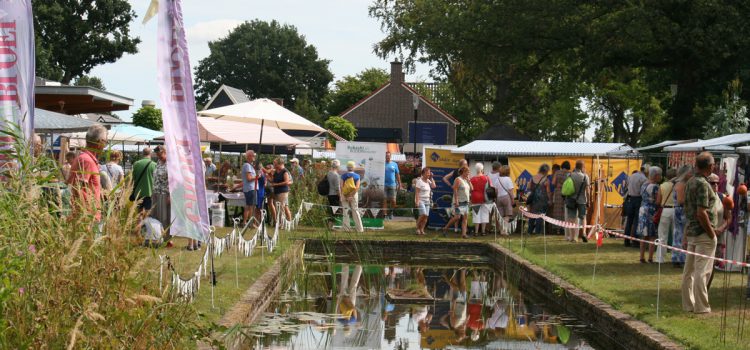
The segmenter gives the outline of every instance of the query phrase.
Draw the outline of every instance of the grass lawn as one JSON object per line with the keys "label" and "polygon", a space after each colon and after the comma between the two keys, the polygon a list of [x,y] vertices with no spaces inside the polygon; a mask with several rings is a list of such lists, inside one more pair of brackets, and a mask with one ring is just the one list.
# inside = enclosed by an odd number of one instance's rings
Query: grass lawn
{"label": "grass lawn", "polygon": [[[657,320],[656,311],[658,264],[640,264],[638,250],[624,247],[620,239],[605,239],[597,258],[595,243],[575,244],[566,242],[562,236],[547,236],[547,258],[545,262],[543,237],[535,236],[526,240],[525,246],[517,235],[509,244],[506,240],[503,245],[582,289],[591,293],[617,308],[649,324],[689,348],[700,349],[750,349],[750,318],[744,323],[744,327],[738,328],[742,321],[746,277],[739,273],[728,273],[716,272],[710,292],[710,300],[713,312],[708,315],[697,315],[682,311],[680,290],[682,269],[676,269],[670,264],[661,264],[660,312]],[[745,335],[738,340],[738,329]],[[596,276],[592,280],[596,258]],[[726,324],[722,333],[722,318]]]}
{"label": "grass lawn", "polygon": [[[217,322],[230,307],[235,304],[255,280],[268,269],[290,244],[290,240],[280,239],[279,244],[271,255],[263,248],[256,248],[252,256],[248,257],[237,255],[234,247],[226,251],[219,257],[214,259],[214,266],[217,277],[217,284],[214,289],[213,306],[212,304],[210,278],[206,277],[202,278],[200,288],[194,302],[196,309],[205,316],[208,321]],[[188,251],[183,248],[187,245],[187,240],[180,238],[174,238],[174,247],[157,249],[148,253],[143,266],[149,266],[149,272],[155,276],[154,280],[158,282],[159,267],[157,254],[165,254],[169,256],[175,269],[181,276],[188,277],[197,270],[206,249],[204,245],[200,251]],[[217,228],[216,237],[223,237],[231,232],[231,228]],[[170,275],[165,267],[164,274],[165,284],[169,282]],[[250,239],[250,231],[245,238]]]}
{"label": "grass lawn", "polygon": [[[510,239],[498,238],[499,243],[577,286],[595,295],[616,308],[644,321],[689,348],[700,349],[750,349],[750,318],[740,330],[743,337],[738,340],[738,329],[743,313],[745,276],[738,273],[730,274],[716,273],[710,295],[714,312],[709,315],[695,315],[681,311],[680,291],[681,269],[675,269],[669,264],[662,264],[660,306],[660,316],[656,319],[657,264],[640,264],[637,249],[623,247],[621,240],[607,239],[596,257],[595,243],[575,244],[566,242],[562,236],[546,236],[547,256],[545,261],[543,237],[527,237],[525,243],[516,235]],[[436,231],[428,231],[427,236],[415,236],[413,222],[405,221],[386,222],[386,230],[361,233],[335,231],[331,232],[310,221],[303,220],[302,225],[293,232],[282,231],[278,249],[270,256],[265,252],[262,258],[258,247],[252,257],[238,257],[239,285],[235,281],[235,253],[231,250],[215,260],[218,283],[214,291],[214,307],[211,303],[211,291],[208,279],[204,278],[194,306],[211,321],[217,321],[239,298],[258,276],[266,271],[290,244],[292,240],[319,237],[353,239],[469,241],[494,241],[493,235],[465,240],[452,233],[446,238]],[[159,254],[169,254],[178,272],[188,274],[196,271],[202,252],[184,251],[185,241],[177,239],[175,247],[158,250]],[[158,277],[158,258],[151,254],[147,259],[152,272]],[[226,235],[230,229],[219,229],[217,236]],[[596,278],[592,279],[596,259]],[[723,318],[728,326],[722,327]]]}

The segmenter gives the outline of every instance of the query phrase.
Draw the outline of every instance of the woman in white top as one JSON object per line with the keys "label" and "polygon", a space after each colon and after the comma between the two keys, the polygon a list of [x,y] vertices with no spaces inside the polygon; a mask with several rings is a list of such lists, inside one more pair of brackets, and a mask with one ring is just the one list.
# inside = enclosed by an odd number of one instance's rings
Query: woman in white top
{"label": "woman in white top", "polygon": [[470,171],[468,167],[465,166],[459,169],[459,177],[455,179],[453,186],[453,215],[446,225],[443,228],[443,235],[447,237],[447,229],[460,219],[462,227],[462,238],[468,238],[467,233],[467,224],[470,194],[472,186],[469,180]]}
{"label": "woman in white top", "polygon": [[431,200],[431,192],[436,186],[435,181],[433,180],[431,171],[427,166],[421,170],[421,176],[416,180],[415,187],[415,202],[419,212],[419,216],[416,223],[416,235],[425,235],[424,230],[428,219]]}

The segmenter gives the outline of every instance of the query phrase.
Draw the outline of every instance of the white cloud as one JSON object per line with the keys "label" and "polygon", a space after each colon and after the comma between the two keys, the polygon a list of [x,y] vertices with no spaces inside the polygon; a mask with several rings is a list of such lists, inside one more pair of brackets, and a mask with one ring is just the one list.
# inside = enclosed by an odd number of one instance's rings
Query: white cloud
{"label": "white cloud", "polygon": [[196,23],[197,24],[191,26],[186,29],[187,40],[191,45],[204,44],[224,37],[234,28],[243,23],[243,21],[232,19],[218,19],[209,21]]}

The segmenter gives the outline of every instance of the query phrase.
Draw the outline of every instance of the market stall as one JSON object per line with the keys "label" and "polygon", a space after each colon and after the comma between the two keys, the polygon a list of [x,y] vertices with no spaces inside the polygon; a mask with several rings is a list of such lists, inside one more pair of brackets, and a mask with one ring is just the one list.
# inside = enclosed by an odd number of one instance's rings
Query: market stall
{"label": "market stall", "polygon": [[[602,205],[600,209],[604,214],[604,224],[610,228],[621,228],[621,209],[626,191],[625,185],[629,175],[640,168],[641,162],[638,152],[626,144],[620,143],[548,142],[478,140],[451,151],[454,153],[463,154],[472,162],[485,162],[485,169],[490,169],[492,161],[500,161],[510,165],[510,175],[516,185],[517,194],[525,192],[527,184],[542,164],[559,164],[568,160],[573,168],[577,160],[583,160],[585,164],[584,169],[591,178],[595,191],[602,193]],[[595,210],[589,210],[590,218],[594,217]]]}

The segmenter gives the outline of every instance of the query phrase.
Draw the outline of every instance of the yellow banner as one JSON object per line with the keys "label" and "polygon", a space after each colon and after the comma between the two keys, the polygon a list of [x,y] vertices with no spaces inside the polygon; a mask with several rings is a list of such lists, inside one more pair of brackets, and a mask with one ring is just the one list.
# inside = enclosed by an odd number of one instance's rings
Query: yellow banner
{"label": "yellow banner", "polygon": [[545,163],[551,167],[555,164],[560,164],[567,160],[573,169],[577,160],[584,160],[584,170],[594,182],[601,178],[606,181],[605,191],[603,201],[607,205],[622,205],[626,190],[624,186],[628,176],[634,171],[640,168],[641,160],[637,159],[614,159],[600,158],[598,164],[595,157],[581,157],[577,158],[559,157],[509,157],[510,175],[520,190],[525,190],[527,183],[531,181],[532,176],[538,172],[540,166]]}
{"label": "yellow banner", "polygon": [[455,154],[450,150],[445,149],[429,148],[425,148],[425,153],[427,156],[425,166],[429,167],[444,168],[449,168],[454,169],[458,167],[458,162],[462,159],[464,159],[463,154]]}

